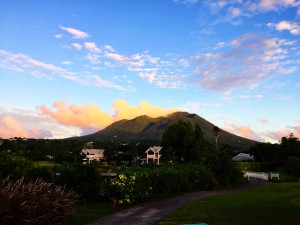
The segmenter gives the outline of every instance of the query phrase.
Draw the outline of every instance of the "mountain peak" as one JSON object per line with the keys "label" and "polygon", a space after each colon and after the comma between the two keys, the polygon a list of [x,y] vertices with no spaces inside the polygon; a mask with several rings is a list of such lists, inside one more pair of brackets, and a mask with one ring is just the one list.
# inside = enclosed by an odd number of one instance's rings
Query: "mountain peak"
{"label": "mountain peak", "polygon": [[[182,111],[178,111],[170,114],[166,116],[162,116],[157,118],[153,118],[146,115],[139,116],[133,119],[129,120],[122,120],[114,123],[104,129],[92,134],[84,136],[77,138],[92,141],[98,139],[107,140],[111,140],[112,137],[117,136],[122,141],[136,141],[147,140],[159,143],[161,142],[163,132],[167,126],[180,120],[188,121],[195,125],[198,124],[201,128],[204,134],[204,138],[209,142],[214,143],[215,139],[213,129],[215,125],[204,119],[196,114],[191,114],[187,112]],[[258,142],[251,140],[232,134],[221,129],[219,140],[219,145],[227,144],[233,147],[237,150],[245,149],[249,150],[249,148]]]}

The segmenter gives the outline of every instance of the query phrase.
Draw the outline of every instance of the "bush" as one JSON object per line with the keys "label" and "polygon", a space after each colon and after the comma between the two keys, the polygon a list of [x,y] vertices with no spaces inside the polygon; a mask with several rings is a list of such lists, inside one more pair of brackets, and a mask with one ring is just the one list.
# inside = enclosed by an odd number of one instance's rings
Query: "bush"
{"label": "bush", "polygon": [[9,150],[4,150],[0,152],[0,179],[4,179],[8,177],[13,180],[16,180],[26,176],[28,172],[34,168],[34,166],[33,162],[21,156],[19,156],[15,153]]}
{"label": "bush", "polygon": [[67,163],[60,165],[55,168],[56,175],[54,180],[56,184],[61,185],[73,190],[80,195],[80,199],[84,201],[93,201],[97,200],[100,196],[100,192],[102,187],[103,180],[101,175],[97,168],[98,164],[96,163],[90,163],[86,165],[70,163]]}
{"label": "bush", "polygon": [[284,167],[284,171],[289,174],[294,176],[300,178],[300,158],[298,157],[288,157],[286,160],[285,166]]}
{"label": "bush", "polygon": [[213,173],[203,166],[190,164],[192,165],[187,165],[155,166],[143,166],[123,167],[117,168],[118,176],[111,178],[106,178],[105,186],[107,189],[106,193],[108,198],[118,200],[125,203],[132,203],[141,202],[152,198],[157,194],[172,194],[182,192],[186,192],[210,189],[216,188],[218,183],[215,179]]}
{"label": "bush", "polygon": [[34,168],[29,169],[26,176],[26,180],[33,180],[40,179],[46,182],[52,182],[53,180],[53,172],[50,168],[46,167],[35,166]]}
{"label": "bush", "polygon": [[278,169],[278,168],[282,167],[282,165],[281,163],[267,162],[234,162],[240,169],[242,171],[263,172],[267,172],[265,173],[272,171],[277,171]]}
{"label": "bush", "polygon": [[30,182],[25,182],[23,178],[15,182],[5,179],[0,185],[0,224],[5,225],[13,225],[20,224],[24,225],[28,224],[33,225],[41,225],[39,224],[48,225],[61,224],[68,216],[72,214],[75,203],[76,194],[70,191],[66,191],[62,188],[49,183],[38,180]]}

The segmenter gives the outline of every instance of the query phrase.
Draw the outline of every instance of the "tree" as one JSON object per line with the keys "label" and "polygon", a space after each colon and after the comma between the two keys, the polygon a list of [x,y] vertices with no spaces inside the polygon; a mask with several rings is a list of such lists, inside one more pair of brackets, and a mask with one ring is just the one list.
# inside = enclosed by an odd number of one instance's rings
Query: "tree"
{"label": "tree", "polygon": [[292,133],[287,137],[282,137],[280,145],[279,161],[285,161],[288,157],[292,156],[296,157],[300,157],[300,142],[299,138],[295,137],[293,133]]}
{"label": "tree", "polygon": [[172,124],[167,127],[163,134],[163,139],[162,143],[163,147],[162,152],[162,159],[167,162],[170,161],[174,161],[172,160],[179,162],[184,161],[184,153],[188,151],[191,147],[191,141],[193,130],[191,123],[189,122],[183,121],[181,120],[177,122]]}
{"label": "tree", "polygon": [[256,161],[265,162],[275,162],[278,157],[279,150],[279,146],[278,144],[274,144],[267,142],[269,143],[256,143],[256,145],[251,147],[250,150],[250,155],[251,153],[254,157]]}
{"label": "tree", "polygon": [[163,134],[163,138],[162,145],[163,145],[162,152],[162,159],[167,162],[172,161],[188,163],[206,163],[208,158],[209,152],[209,146],[208,141],[204,140],[203,133],[199,125],[194,126],[189,122],[183,121],[179,121],[176,123],[174,123],[167,127]]}
{"label": "tree", "polygon": [[213,130],[214,132],[216,144],[216,148],[218,145],[218,139],[220,131],[220,128],[216,126],[214,126]]}

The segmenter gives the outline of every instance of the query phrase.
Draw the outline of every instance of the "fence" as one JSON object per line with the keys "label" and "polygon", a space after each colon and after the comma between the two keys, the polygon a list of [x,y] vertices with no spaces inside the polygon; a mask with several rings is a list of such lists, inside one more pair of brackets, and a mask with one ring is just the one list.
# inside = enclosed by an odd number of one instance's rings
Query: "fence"
{"label": "fence", "polygon": [[261,172],[245,172],[244,177],[247,177],[249,179],[250,177],[254,178],[265,179],[263,180],[268,180],[269,176],[267,173]]}

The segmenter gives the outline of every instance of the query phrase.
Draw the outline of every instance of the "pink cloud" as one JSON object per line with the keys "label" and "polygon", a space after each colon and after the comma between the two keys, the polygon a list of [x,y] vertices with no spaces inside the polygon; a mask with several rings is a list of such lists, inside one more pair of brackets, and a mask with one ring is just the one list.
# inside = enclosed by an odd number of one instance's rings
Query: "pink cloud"
{"label": "pink cloud", "polygon": [[77,43],[73,43],[72,46],[77,50],[81,50],[82,49],[82,45],[81,45]]}
{"label": "pink cloud", "polygon": [[300,25],[298,23],[290,21],[282,21],[276,24],[270,23],[266,24],[270,27],[274,27],[276,30],[281,31],[287,30],[288,31],[292,34],[295,35],[300,35]]}
{"label": "pink cloud", "polygon": [[258,120],[260,121],[259,122],[262,124],[266,124],[272,122],[267,118],[262,118]]}
{"label": "pink cloud", "polygon": [[59,26],[61,29],[66,31],[72,35],[72,38],[77,39],[84,39],[89,37],[91,36],[87,33],[73,28],[61,26]]}
{"label": "pink cloud", "polygon": [[225,125],[224,129],[231,133],[244,137],[250,139],[260,141],[262,141],[262,137],[254,131],[251,127],[251,126],[240,125],[231,123],[232,124],[225,124]]}
{"label": "pink cloud", "polygon": [[58,102],[53,103],[53,107],[57,110],[53,112],[51,109],[44,105],[37,107],[43,115],[47,116],[56,120],[60,123],[65,125],[69,125],[88,128],[102,128],[112,123],[112,119],[110,115],[102,110],[98,107],[89,103],[82,106],[74,104],[68,105],[64,101]]}
{"label": "pink cloud", "polygon": [[97,53],[101,51],[96,45],[95,42],[85,42],[84,45],[86,49],[92,52],[97,52]]}
{"label": "pink cloud", "polygon": [[42,138],[48,136],[49,136],[50,132],[48,131],[46,131],[35,129],[24,128],[20,123],[16,121],[16,119],[11,116],[7,115],[0,118],[0,137],[3,138],[21,137],[26,138]]}
{"label": "pink cloud", "polygon": [[113,104],[113,108],[116,114],[112,115],[104,111],[99,107],[90,103],[86,103],[85,105],[81,105],[73,104],[69,105],[62,101],[53,103],[54,110],[44,105],[37,107],[41,114],[48,117],[56,120],[60,124],[79,127],[87,129],[91,129],[95,131],[103,128],[107,126],[116,121],[124,119],[132,119],[138,116],[147,115],[153,117],[157,117],[165,115],[177,111],[177,109],[166,109],[148,104],[147,102],[142,102],[137,106],[130,106],[126,101],[122,100],[116,100]]}

